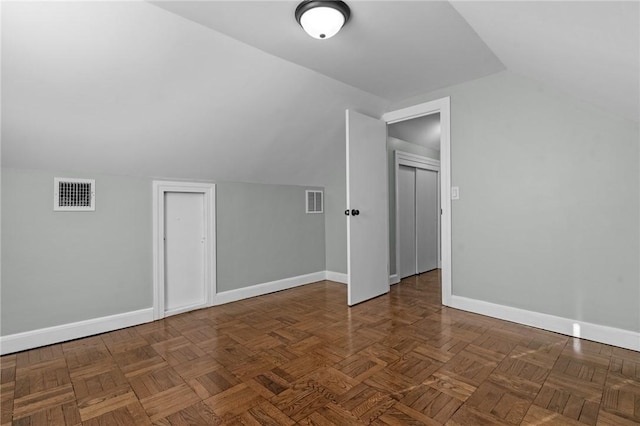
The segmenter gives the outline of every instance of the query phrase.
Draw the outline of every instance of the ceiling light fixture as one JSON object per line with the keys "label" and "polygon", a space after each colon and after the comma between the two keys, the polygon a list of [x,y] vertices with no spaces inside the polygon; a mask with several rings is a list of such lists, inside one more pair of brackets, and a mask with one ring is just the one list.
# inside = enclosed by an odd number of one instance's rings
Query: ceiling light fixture
{"label": "ceiling light fixture", "polygon": [[350,16],[350,10],[346,3],[342,1],[333,1],[323,0],[319,1],[307,0],[299,4],[296,9],[295,14],[296,20],[307,33],[312,37],[318,39],[327,39],[335,35],[346,23]]}

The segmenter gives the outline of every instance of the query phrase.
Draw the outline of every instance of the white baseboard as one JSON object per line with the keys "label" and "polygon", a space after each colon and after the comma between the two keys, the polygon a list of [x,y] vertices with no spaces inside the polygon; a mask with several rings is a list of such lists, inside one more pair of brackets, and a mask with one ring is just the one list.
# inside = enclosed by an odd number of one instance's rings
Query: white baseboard
{"label": "white baseboard", "polygon": [[115,330],[152,321],[153,321],[153,308],[148,308],[135,311],[61,325],[19,333],[4,336],[0,336],[0,354],[4,355],[11,353],[75,339]]}
{"label": "white baseboard", "polygon": [[[0,337],[0,355],[3,355],[93,335],[154,321],[153,308],[145,309],[72,323],[24,332]],[[295,287],[327,279],[327,271],[319,271],[319,272],[298,276],[219,293],[215,296],[214,305],[218,305]]]}
{"label": "white baseboard", "polygon": [[[546,314],[516,308],[454,295],[451,298],[451,307],[488,316],[585,339],[638,351],[640,351],[640,333]],[[153,307],[140,310],[30,331],[0,337],[0,356],[33,348],[89,336],[153,321]],[[332,281],[347,284],[347,274],[328,271],[322,271],[314,273],[298,276],[216,294],[215,304],[222,304],[283,290],[327,279]],[[394,275],[389,278],[392,283]]]}
{"label": "white baseboard", "polygon": [[451,299],[451,307],[513,322],[584,339],[638,351],[640,351],[640,333],[632,331],[605,326],[536,312],[453,295]]}
{"label": "white baseboard", "polygon": [[328,280],[344,284],[348,284],[348,275],[344,273],[342,273],[331,271],[325,271],[326,275],[325,279]]}
{"label": "white baseboard", "polygon": [[292,277],[242,288],[220,292],[215,295],[213,304],[216,305],[224,304],[248,298],[262,295],[320,281],[325,280],[326,276],[325,270],[313,273]]}
{"label": "white baseboard", "polygon": [[390,285],[393,285],[398,283],[401,281],[398,275],[399,274],[394,274],[389,276],[389,281]]}

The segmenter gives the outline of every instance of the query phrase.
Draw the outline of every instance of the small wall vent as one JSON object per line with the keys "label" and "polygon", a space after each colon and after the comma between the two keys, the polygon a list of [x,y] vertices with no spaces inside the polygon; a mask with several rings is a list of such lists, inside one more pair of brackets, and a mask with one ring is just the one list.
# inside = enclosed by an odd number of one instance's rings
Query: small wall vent
{"label": "small wall vent", "polygon": [[323,213],[323,191],[311,190],[306,190],[306,213]]}
{"label": "small wall vent", "polygon": [[91,179],[61,178],[54,178],[54,211],[95,211],[95,180]]}

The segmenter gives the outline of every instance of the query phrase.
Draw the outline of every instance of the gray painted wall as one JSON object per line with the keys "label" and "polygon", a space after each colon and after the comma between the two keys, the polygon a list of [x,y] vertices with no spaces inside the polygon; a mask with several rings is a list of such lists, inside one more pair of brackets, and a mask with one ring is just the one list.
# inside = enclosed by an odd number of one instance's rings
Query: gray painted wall
{"label": "gray painted wall", "polygon": [[[2,247],[1,334],[5,335],[152,307],[152,267],[151,184],[148,179],[94,175],[20,170],[2,168]],[[94,178],[96,182],[96,210],[92,212],[53,212],[53,180],[54,176],[65,177]]]}
{"label": "gray painted wall", "polygon": [[431,149],[393,137],[387,137],[387,144],[388,165],[389,187],[389,230],[390,270],[391,275],[396,274],[396,225],[395,192],[395,170],[394,151],[402,151],[438,160],[440,159],[439,151]]}
{"label": "gray painted wall", "polygon": [[[1,334],[5,335],[152,307],[152,233],[151,179],[63,172],[59,173],[2,168],[2,241]],[[226,183],[217,183],[217,270],[218,292],[324,270],[325,265],[324,214],[305,214],[305,187],[294,186]],[[54,176],[95,178],[96,182],[96,212],[53,212],[53,180]]]}
{"label": "gray painted wall", "polygon": [[305,214],[305,189],[321,189],[323,188],[235,183],[222,183],[217,185],[217,232],[218,291],[225,291],[281,279],[325,270],[325,229],[324,214]]}
{"label": "gray painted wall", "polygon": [[373,116],[381,116],[389,101],[272,55],[145,2],[66,2],[30,3],[2,3],[2,166],[7,168],[45,170],[81,170],[103,175],[160,176],[188,180],[245,182],[325,186],[327,231],[324,238],[332,248],[322,256],[338,270],[346,271],[345,206],[345,134],[344,109],[353,108]]}
{"label": "gray painted wall", "polygon": [[460,200],[452,202],[453,293],[457,295],[628,330],[640,331],[640,282],[639,139],[638,124],[615,116],[508,71],[405,101],[390,108],[395,109],[446,96],[451,96],[452,186],[460,186]]}
{"label": "gray painted wall", "polygon": [[325,188],[325,223],[326,231],[325,239],[326,245],[326,270],[341,273],[347,273],[347,220],[344,214],[347,205],[346,196],[346,166],[345,147],[346,141],[342,140],[343,152],[342,156],[338,156],[337,160],[326,166],[332,169],[328,177],[329,181]]}

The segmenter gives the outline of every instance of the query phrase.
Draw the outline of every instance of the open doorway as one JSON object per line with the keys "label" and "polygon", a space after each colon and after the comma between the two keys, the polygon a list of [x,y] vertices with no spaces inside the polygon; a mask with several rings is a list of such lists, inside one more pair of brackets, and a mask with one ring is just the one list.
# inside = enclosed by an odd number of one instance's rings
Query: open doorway
{"label": "open doorway", "polygon": [[[389,188],[390,272],[390,284],[398,283],[404,275],[410,275],[413,267],[416,273],[420,273],[426,267],[419,265],[420,259],[419,248],[420,240],[414,229],[414,238],[409,237],[406,246],[415,248],[406,252],[404,258],[411,260],[405,263],[406,270],[400,264],[402,259],[399,223],[398,196],[400,192],[398,185],[401,179],[408,183],[408,187],[403,187],[405,193],[414,194],[413,206],[410,202],[406,211],[413,212],[404,222],[417,227],[416,218],[421,215],[417,206],[420,202],[414,195],[424,190],[415,188],[427,181],[436,181],[437,193],[436,197],[437,203],[429,202],[429,213],[436,213],[430,217],[439,222],[435,230],[440,239],[436,242],[438,267],[428,274],[436,273],[439,278],[442,304],[449,305],[451,298],[451,261],[450,140],[450,101],[448,97],[385,113],[383,119],[387,124],[388,141],[387,139]],[[437,174],[418,176],[418,170],[423,170]],[[404,231],[410,236],[413,231],[409,225]],[[409,166],[401,170],[400,166]]]}
{"label": "open doorway", "polygon": [[440,139],[441,133],[440,112],[393,123],[387,126],[387,149],[389,160],[389,172],[390,264],[391,283],[396,283],[404,278],[436,269],[441,266],[440,233]]}
{"label": "open doorway", "polygon": [[346,110],[346,144],[347,176],[346,183],[347,203],[345,213],[347,217],[347,272],[348,302],[350,306],[386,293],[394,277],[390,275],[389,224],[388,214],[390,206],[387,188],[389,181],[387,176],[388,158],[386,147],[387,125],[438,113],[440,117],[440,175],[439,182],[441,250],[440,290],[442,305],[450,306],[451,300],[451,226],[450,126],[450,99],[447,97],[388,112],[379,120],[354,111]]}

